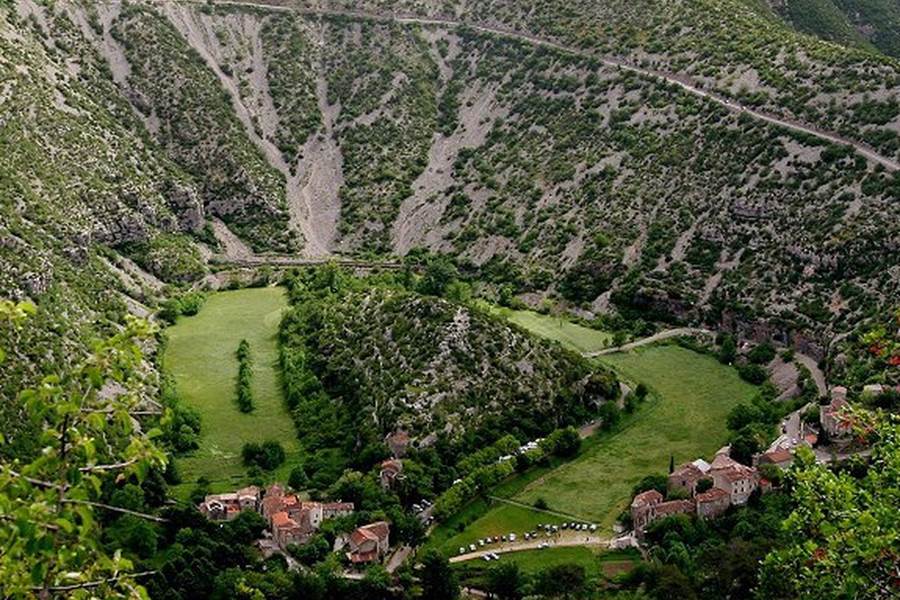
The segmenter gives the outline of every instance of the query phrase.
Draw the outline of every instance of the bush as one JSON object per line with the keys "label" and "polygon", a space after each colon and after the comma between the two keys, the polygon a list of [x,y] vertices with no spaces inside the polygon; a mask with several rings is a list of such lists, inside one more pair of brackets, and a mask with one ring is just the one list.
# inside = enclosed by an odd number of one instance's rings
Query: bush
{"label": "bush", "polygon": [[750,362],[759,365],[767,364],[775,358],[776,354],[775,348],[770,343],[763,343],[752,349],[748,354],[748,358]]}
{"label": "bush", "polygon": [[718,355],[718,360],[724,364],[732,364],[736,358],[737,350],[734,337],[726,333],[723,337],[720,349]]}
{"label": "bush", "polygon": [[547,510],[549,507],[547,501],[543,497],[539,497],[534,501],[533,506],[540,510]]}
{"label": "bush", "polygon": [[285,459],[285,453],[282,446],[279,442],[270,440],[260,444],[253,442],[245,443],[242,449],[242,458],[245,465],[249,467],[256,467],[266,470],[273,470],[282,464]]}
{"label": "bush", "polygon": [[767,378],[767,374],[764,368],[756,364],[750,363],[751,364],[740,365],[737,367],[740,377],[751,384],[758,385],[762,384]]}
{"label": "bush", "polygon": [[611,429],[620,420],[621,412],[617,405],[614,401],[608,401],[601,405],[598,413],[601,420],[601,428],[605,430]]}

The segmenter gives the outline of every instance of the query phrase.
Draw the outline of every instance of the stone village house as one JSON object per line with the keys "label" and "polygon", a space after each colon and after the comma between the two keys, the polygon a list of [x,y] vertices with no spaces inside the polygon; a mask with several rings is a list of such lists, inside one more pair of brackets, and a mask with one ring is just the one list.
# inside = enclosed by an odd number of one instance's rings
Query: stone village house
{"label": "stone village house", "polygon": [[379,561],[387,552],[389,548],[389,538],[390,528],[388,523],[384,521],[379,521],[358,528],[351,533],[347,542],[348,550],[346,555],[351,564],[364,564]]}
{"label": "stone village house", "polygon": [[211,520],[230,520],[245,510],[253,510],[260,513],[268,523],[273,538],[280,548],[284,549],[290,544],[304,544],[315,533],[324,520],[351,514],[354,509],[353,503],[333,502],[328,503],[303,501],[293,494],[286,494],[282,486],[273,483],[263,494],[258,487],[252,486],[230,493],[207,496],[198,510]]}
{"label": "stone village house", "polygon": [[[635,496],[630,508],[634,530],[638,537],[642,537],[646,527],[655,520],[677,514],[695,514],[701,518],[714,518],[724,513],[729,506],[746,504],[751,494],[759,487],[760,480],[757,470],[752,467],[748,467],[729,458],[727,447],[719,450],[712,464],[699,460],[678,467],[668,477],[667,486],[670,491],[677,491],[688,494],[690,498],[665,501],[663,496],[658,490],[649,490]],[[702,478],[712,480],[712,487],[705,492],[697,493],[697,485]]]}

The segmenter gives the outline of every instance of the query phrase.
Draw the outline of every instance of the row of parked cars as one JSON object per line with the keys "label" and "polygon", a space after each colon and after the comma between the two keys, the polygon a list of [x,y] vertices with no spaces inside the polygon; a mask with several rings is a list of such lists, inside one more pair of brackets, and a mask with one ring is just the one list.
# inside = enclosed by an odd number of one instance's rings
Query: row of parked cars
{"label": "row of parked cars", "polygon": [[[560,525],[542,524],[538,524],[536,530],[525,532],[523,536],[525,540],[538,539],[542,530],[545,536],[549,536],[562,530],[593,532],[597,531],[597,525],[584,523],[570,522],[565,522]],[[469,544],[469,547],[460,546],[458,550],[460,555],[470,552],[474,552],[487,545],[504,542],[516,542],[517,536],[514,532],[500,536],[491,536],[480,539],[475,543]],[[545,547],[549,544],[545,542],[538,547]],[[491,555],[496,556],[493,552]]]}

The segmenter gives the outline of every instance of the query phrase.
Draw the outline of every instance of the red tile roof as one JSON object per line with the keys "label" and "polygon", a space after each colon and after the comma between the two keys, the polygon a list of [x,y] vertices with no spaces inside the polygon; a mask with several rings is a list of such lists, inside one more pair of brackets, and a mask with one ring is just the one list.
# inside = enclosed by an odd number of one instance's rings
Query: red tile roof
{"label": "red tile roof", "polygon": [[760,458],[761,462],[764,458],[767,462],[777,463],[785,462],[793,460],[793,456],[787,449],[780,448],[773,451],[765,453]]}
{"label": "red tile roof", "polygon": [[739,465],[738,467],[734,467],[723,469],[719,471],[728,481],[733,482],[753,478],[753,472]]}
{"label": "red tile roof", "polygon": [[272,523],[273,527],[296,527],[296,522],[285,512],[277,512],[272,517]]}
{"label": "red tile roof", "polygon": [[725,497],[729,497],[729,494],[725,490],[718,488],[712,488],[707,491],[696,495],[696,499],[698,503],[714,502],[720,500]]}
{"label": "red tile roof", "polygon": [[375,542],[386,540],[389,534],[389,525],[384,521],[380,521],[357,528],[351,535],[351,542],[357,546],[368,540],[377,541]]}
{"label": "red tile roof", "polygon": [[663,499],[662,494],[655,489],[651,489],[636,495],[633,500],[631,506],[636,507],[646,505],[660,503]]}

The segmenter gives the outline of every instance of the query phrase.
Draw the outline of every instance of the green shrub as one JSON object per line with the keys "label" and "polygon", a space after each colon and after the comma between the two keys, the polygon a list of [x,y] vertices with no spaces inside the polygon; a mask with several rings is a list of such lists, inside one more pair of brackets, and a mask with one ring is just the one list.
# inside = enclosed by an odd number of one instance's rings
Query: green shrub
{"label": "green shrub", "polygon": [[283,464],[285,457],[285,453],[283,448],[279,442],[270,440],[261,444],[254,442],[245,443],[242,449],[242,458],[245,465],[249,467],[257,467],[264,470],[272,470]]}

